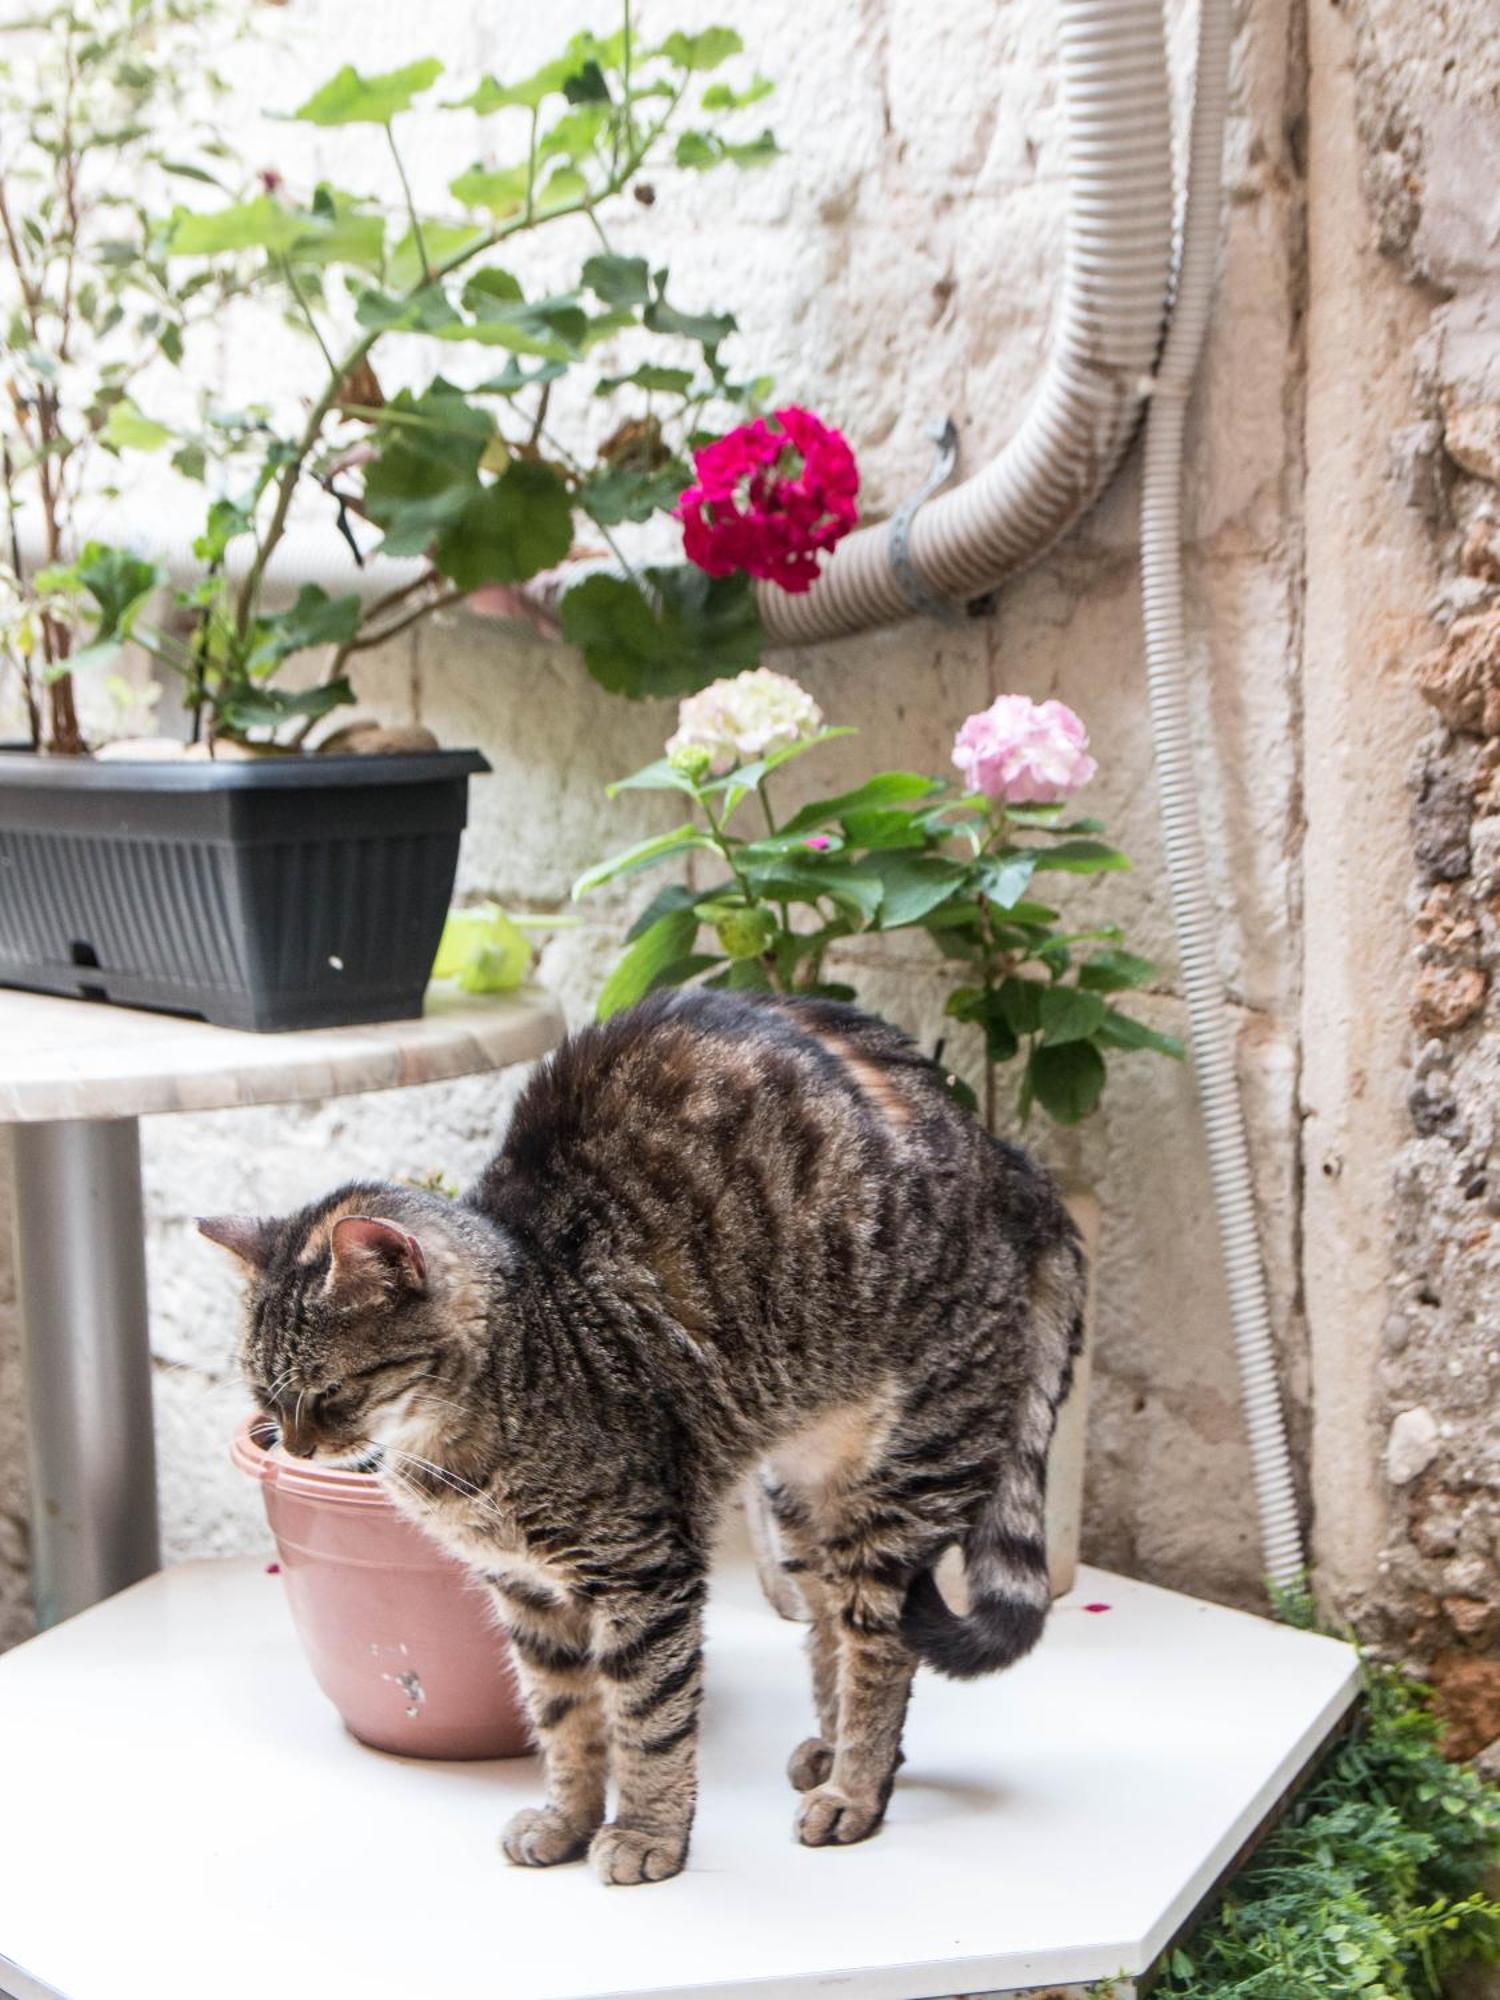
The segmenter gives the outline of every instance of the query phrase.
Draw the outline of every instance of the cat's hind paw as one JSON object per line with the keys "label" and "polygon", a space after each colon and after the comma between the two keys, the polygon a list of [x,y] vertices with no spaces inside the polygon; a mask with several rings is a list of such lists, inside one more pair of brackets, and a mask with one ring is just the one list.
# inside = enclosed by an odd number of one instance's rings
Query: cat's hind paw
{"label": "cat's hind paw", "polygon": [[797,1791],[805,1793],[824,1783],[830,1774],[834,1759],[834,1747],[821,1737],[809,1737],[799,1744],[792,1753],[787,1766],[787,1774],[791,1784]]}
{"label": "cat's hind paw", "polygon": [[516,1866],[545,1867],[582,1858],[589,1848],[592,1829],[578,1829],[556,1807],[526,1808],[513,1816],[502,1832],[501,1845],[506,1858]]}
{"label": "cat's hind paw", "polygon": [[686,1835],[646,1831],[617,1824],[605,1824],[594,1837],[590,1850],[590,1857],[601,1881],[607,1885],[629,1885],[666,1880],[680,1872],[684,1866],[688,1843]]}
{"label": "cat's hind paw", "polygon": [[794,1830],[796,1839],[802,1844],[810,1846],[845,1845],[862,1841],[877,1832],[885,1815],[882,1801],[856,1801],[849,1794],[830,1784],[820,1784],[807,1792],[796,1815]]}

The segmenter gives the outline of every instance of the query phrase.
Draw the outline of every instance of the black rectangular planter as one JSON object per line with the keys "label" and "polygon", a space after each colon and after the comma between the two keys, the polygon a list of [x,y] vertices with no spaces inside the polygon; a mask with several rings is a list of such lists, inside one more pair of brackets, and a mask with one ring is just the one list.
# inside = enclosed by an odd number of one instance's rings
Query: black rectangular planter
{"label": "black rectangular planter", "polygon": [[406,1018],[418,1015],[451,896],[471,774],[491,768],[477,751],[372,756],[280,757],[240,761],[102,762],[0,750],[0,984],[171,1011],[242,1029],[278,1030]]}

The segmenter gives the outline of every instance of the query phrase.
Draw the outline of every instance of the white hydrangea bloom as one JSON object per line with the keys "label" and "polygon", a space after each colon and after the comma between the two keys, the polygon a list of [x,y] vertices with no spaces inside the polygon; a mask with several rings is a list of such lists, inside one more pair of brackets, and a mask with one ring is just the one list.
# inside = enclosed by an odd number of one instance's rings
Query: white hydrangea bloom
{"label": "white hydrangea bloom", "polygon": [[681,701],[677,729],[665,747],[670,758],[697,751],[708,756],[710,773],[720,777],[736,766],[811,739],[822,729],[823,717],[815,701],[793,680],[763,667],[718,681]]}

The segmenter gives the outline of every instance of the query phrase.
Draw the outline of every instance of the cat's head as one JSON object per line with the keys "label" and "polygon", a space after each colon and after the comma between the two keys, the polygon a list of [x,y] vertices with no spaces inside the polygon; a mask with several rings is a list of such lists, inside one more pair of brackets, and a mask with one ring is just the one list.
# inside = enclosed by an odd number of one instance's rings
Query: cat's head
{"label": "cat's head", "polygon": [[279,1424],[284,1448],[299,1457],[358,1464],[378,1445],[420,1449],[420,1440],[444,1430],[483,1350],[492,1254],[485,1225],[475,1214],[431,1194],[400,1187],[354,1184],[281,1220],[235,1215],[198,1219],[199,1231],[238,1259],[248,1278],[239,1360],[258,1405]]}

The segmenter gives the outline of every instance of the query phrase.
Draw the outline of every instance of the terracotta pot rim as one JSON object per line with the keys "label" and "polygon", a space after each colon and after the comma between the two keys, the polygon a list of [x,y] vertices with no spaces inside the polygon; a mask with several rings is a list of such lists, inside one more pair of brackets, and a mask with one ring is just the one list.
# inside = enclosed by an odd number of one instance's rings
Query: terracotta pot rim
{"label": "terracotta pot rim", "polygon": [[390,1500],[376,1475],[287,1458],[270,1450],[262,1440],[268,1435],[272,1420],[257,1410],[245,1418],[237,1431],[230,1449],[231,1460],[239,1470],[282,1493],[321,1504],[375,1509],[399,1517],[399,1512]]}

